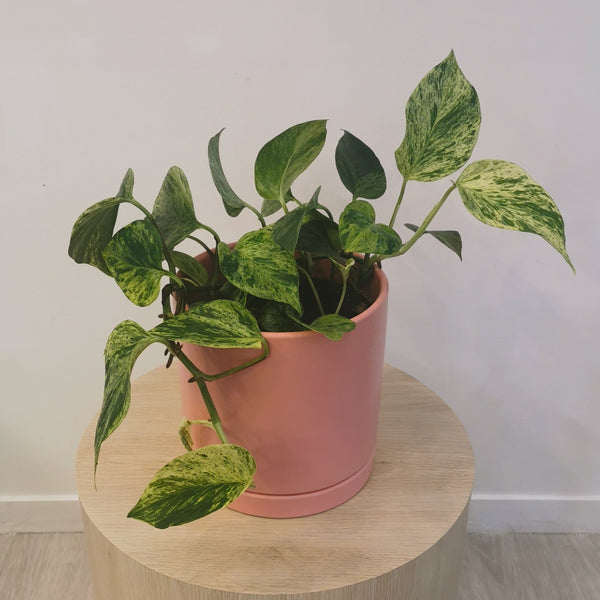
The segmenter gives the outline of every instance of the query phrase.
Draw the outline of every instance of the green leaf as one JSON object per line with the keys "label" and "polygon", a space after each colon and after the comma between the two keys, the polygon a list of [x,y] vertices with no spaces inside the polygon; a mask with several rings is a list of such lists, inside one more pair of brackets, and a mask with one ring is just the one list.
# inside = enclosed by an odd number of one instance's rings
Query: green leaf
{"label": "green leaf", "polygon": [[565,242],[564,223],[561,215],[550,195],[520,167],[513,163],[499,160],[482,160],[471,164],[462,172],[456,183],[463,202],[468,211],[479,220],[495,227],[534,233],[540,236],[559,252],[571,267],[574,268],[566,251]]}
{"label": "green leaf", "polygon": [[104,250],[103,255],[110,272],[128,299],[138,306],[146,306],[152,303],[158,296],[160,289],[160,278],[166,274],[162,269],[162,244],[159,234],[148,220],[138,220],[127,225],[117,232]]}
{"label": "green leaf", "polygon": [[258,318],[259,324],[262,331],[275,332],[283,332],[300,331],[305,328],[294,320],[288,317],[285,311],[287,306],[277,302],[267,301],[261,309]]}
{"label": "green leaf", "polygon": [[175,266],[196,283],[197,285],[202,286],[207,284],[209,277],[206,268],[190,255],[177,251],[172,251],[171,253]]}
{"label": "green leaf", "polygon": [[134,180],[133,171],[129,168],[123,179],[116,197],[110,198],[99,202],[90,207],[81,214],[74,225],[71,236],[68,253],[75,262],[89,264],[98,268],[111,277],[110,271],[102,255],[103,250],[112,238],[118,211],[119,204],[131,200]]}
{"label": "green leaf", "polygon": [[295,250],[296,245],[302,224],[306,211],[306,206],[301,206],[286,214],[273,224],[272,231],[273,238],[281,247],[290,252]]}
{"label": "green leaf", "polygon": [[136,360],[143,350],[152,343],[158,341],[165,342],[162,338],[146,331],[137,324],[131,321],[124,321],[115,327],[108,338],[104,353],[105,359],[105,378],[103,403],[96,426],[94,447],[95,451],[94,473],[97,466],[101,444],[114,432],[124,419],[128,411],[130,403],[130,375]]}
{"label": "green leaf", "polygon": [[165,321],[154,328],[150,332],[170,340],[217,348],[260,348],[263,340],[259,327],[253,315],[237,302],[229,300],[215,300],[209,303],[194,305],[187,311]]}
{"label": "green leaf", "polygon": [[192,197],[186,176],[179,167],[174,166],[169,169],[154,204],[152,214],[167,247],[171,249],[178,244],[199,227],[195,215]]}
{"label": "green leaf", "polygon": [[225,176],[222,166],[219,149],[220,139],[223,129],[210,139],[208,146],[208,153],[209,165],[214,183],[222,199],[227,214],[232,217],[236,217],[244,208],[249,206],[246,202],[241,199],[232,189]]}
{"label": "green leaf", "polygon": [[340,340],[344,334],[354,330],[356,325],[353,321],[343,316],[336,314],[327,314],[321,316],[316,319],[309,325],[307,325],[308,328],[324,335],[331,340],[336,341]]}
{"label": "green leaf", "polygon": [[352,194],[354,199],[358,198],[375,199],[381,197],[386,189],[386,178],[384,170],[379,160],[371,149],[360,140],[346,130],[337,145],[335,155],[336,166],[340,177],[344,185]]}
{"label": "green leaf", "polygon": [[133,169],[129,168],[126,173],[123,179],[116,197],[127,199],[133,198],[133,194],[134,176]]}
{"label": "green leaf", "polygon": [[307,215],[308,220],[302,224],[296,244],[298,250],[309,252],[315,255],[338,259],[342,248],[341,242],[339,237],[338,226],[335,222],[316,211],[309,211]]}
{"label": "green leaf", "polygon": [[205,516],[227,505],[242,494],[252,482],[256,467],[255,461],[247,450],[239,446],[228,444],[208,446],[189,452],[174,459],[158,471],[146,488],[135,506],[129,512],[128,517],[144,521],[157,528],[161,529],[190,522]]}
{"label": "green leaf", "polygon": [[255,163],[255,182],[256,188],[261,197],[271,200],[282,200],[296,179],[314,160],[320,152],[324,144],[326,135],[326,120],[316,120],[295,125],[281,133],[270,141],[260,150]]}
{"label": "green leaf", "polygon": [[357,200],[348,204],[340,216],[339,233],[343,249],[347,252],[369,253],[385,255],[390,255],[396,253],[402,245],[401,239],[395,231],[387,225],[375,223],[375,211],[369,203],[363,200]]}
{"label": "green leaf", "polygon": [[[426,231],[423,233],[429,234],[458,255],[458,256],[462,261],[462,240],[459,232],[451,230],[444,230],[440,231]],[[414,232],[418,231],[418,226],[410,223],[403,224],[409,229]]]}
{"label": "green leaf", "polygon": [[259,230],[250,232],[242,236],[233,250],[223,243],[218,244],[219,264],[222,274],[236,287],[257,297],[284,303],[301,312],[301,308],[298,291],[298,273],[294,256],[274,241],[271,232],[267,227]]}
{"label": "green leaf", "polygon": [[395,153],[398,168],[406,180],[433,181],[440,179],[452,173],[464,165],[471,155],[478,136],[481,118],[478,96],[475,90],[462,73],[457,63],[453,51],[447,58],[431,70],[421,81],[408,100],[406,108],[406,130],[404,140]]}
{"label": "green leaf", "polygon": [[[261,208],[261,215],[265,217],[269,216],[277,212],[283,208],[279,199],[264,199]],[[294,200],[294,198],[291,189],[285,194],[285,202],[286,204]]]}

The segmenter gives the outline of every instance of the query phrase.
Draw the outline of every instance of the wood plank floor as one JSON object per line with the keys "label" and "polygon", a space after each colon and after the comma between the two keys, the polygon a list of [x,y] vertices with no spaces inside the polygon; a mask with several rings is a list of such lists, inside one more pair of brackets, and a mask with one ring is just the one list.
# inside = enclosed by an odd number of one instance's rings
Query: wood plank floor
{"label": "wood plank floor", "polygon": [[[469,534],[467,550],[461,581],[459,600],[600,600],[600,534]],[[82,533],[51,533],[47,534],[24,534],[0,535],[0,600],[93,600],[83,537]]]}

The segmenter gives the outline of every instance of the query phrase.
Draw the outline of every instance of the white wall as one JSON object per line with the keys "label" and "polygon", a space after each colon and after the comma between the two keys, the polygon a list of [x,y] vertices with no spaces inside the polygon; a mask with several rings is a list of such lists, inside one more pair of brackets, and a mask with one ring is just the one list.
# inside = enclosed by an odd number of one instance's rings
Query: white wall
{"label": "white wall", "polygon": [[[314,118],[329,118],[330,143],[297,190],[308,192],[322,182],[325,197],[340,210],[347,199],[331,165],[338,130],[346,128],[369,143],[387,166],[390,192],[376,204],[381,221],[388,219],[401,180],[392,156],[404,133],[404,103],[421,77],[453,48],[463,69],[479,92],[484,120],[474,158],[503,158],[519,163],[554,196],[565,218],[568,249],[578,272],[575,277],[559,255],[538,237],[486,228],[467,214],[456,195],[435,220],[441,228],[459,228],[464,242],[464,262],[428,238],[386,268],[393,285],[387,359],[431,387],[451,405],[468,428],[477,461],[473,528],[600,529],[600,380],[598,358],[600,289],[598,172],[599,95],[597,22],[600,15],[595,1],[547,2],[469,0],[441,1],[305,0],[204,1],[72,0],[3,2],[0,29],[0,190],[3,270],[0,329],[0,490],[5,522],[25,529],[31,516],[14,508],[46,499],[48,508],[74,495],[73,458],[82,430],[99,408],[103,378],[102,348],[112,326],[127,317],[151,326],[153,313],[130,306],[113,283],[91,267],[75,265],[66,254],[71,225],[84,207],[115,193],[127,167],[135,169],[137,198],[150,206],[169,165],[181,165],[190,180],[198,213],[231,240],[254,223],[252,217],[226,218],[210,180],[205,156],[207,139],[225,125],[222,146],[226,171],[238,192],[254,200],[252,162],[262,143],[291,124]],[[448,185],[410,183],[400,222],[419,221]],[[159,351],[142,358],[138,373],[162,362]]]}

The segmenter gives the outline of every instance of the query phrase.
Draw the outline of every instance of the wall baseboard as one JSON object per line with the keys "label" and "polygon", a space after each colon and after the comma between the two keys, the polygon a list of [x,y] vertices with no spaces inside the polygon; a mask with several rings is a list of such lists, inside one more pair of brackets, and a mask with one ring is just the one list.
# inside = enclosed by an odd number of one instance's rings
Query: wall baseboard
{"label": "wall baseboard", "polygon": [[0,533],[31,532],[61,532],[82,531],[82,521],[78,497],[74,495],[40,495],[38,496],[0,496]]}
{"label": "wall baseboard", "polygon": [[600,496],[569,496],[533,495],[473,494],[470,507],[468,529],[473,532],[510,531],[540,533],[600,533]]}
{"label": "wall baseboard", "polygon": [[[469,518],[469,532],[494,532],[510,531],[540,533],[600,533],[600,496],[550,496],[528,495],[474,494],[471,502]],[[0,496],[0,533],[33,532],[63,532],[82,531],[82,522],[77,495],[41,496]]]}

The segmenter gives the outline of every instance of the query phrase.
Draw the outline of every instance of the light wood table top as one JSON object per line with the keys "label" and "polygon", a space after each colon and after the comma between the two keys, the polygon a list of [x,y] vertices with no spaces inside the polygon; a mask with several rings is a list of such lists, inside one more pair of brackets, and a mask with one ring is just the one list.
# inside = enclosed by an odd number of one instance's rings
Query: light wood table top
{"label": "light wood table top", "polygon": [[176,370],[156,369],[134,381],[130,412],[121,426],[103,445],[97,475],[97,492],[92,482],[94,422],[83,435],[77,458],[77,483],[84,515],[106,541],[142,567],[183,583],[224,593],[231,592],[259,596],[316,593],[358,584],[397,570],[432,549],[461,519],[463,535],[474,476],[474,464],[471,446],[463,426],[449,407],[425,386],[400,371],[386,365],[384,374],[379,432],[373,475],[363,490],[342,506],[318,515],[291,519],[268,519],[249,516],[225,509],[190,524],[159,531],[126,515],[156,471],[183,451],[177,431],[181,418]]}

